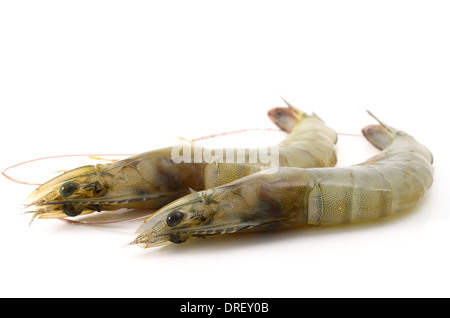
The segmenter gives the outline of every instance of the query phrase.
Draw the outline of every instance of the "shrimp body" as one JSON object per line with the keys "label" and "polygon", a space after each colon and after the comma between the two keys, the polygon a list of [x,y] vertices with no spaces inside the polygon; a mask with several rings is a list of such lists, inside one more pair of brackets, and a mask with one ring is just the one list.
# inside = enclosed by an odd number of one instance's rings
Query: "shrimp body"
{"label": "shrimp body", "polygon": [[181,243],[192,237],[204,237],[209,235],[231,233],[242,230],[261,231],[309,225],[319,226],[363,222],[387,216],[412,205],[420,199],[431,186],[433,178],[432,156],[430,151],[409,135],[386,125],[380,122],[380,125],[371,125],[363,128],[363,134],[373,145],[383,150],[377,155],[358,165],[341,168],[311,168],[307,169],[288,167],[260,172],[221,186],[185,196],[165,206],[147,219],[138,230],[139,234],[132,243],[144,247],[150,247],[170,243]]}
{"label": "shrimp body", "polygon": [[[337,134],[315,115],[307,115],[289,104],[290,108],[275,108],[269,112],[269,117],[281,128],[289,133],[280,144],[273,147],[250,149],[208,149],[190,145],[169,147],[148,152],[109,164],[103,164],[80,167],[62,174],[39,187],[29,196],[27,210],[39,218],[60,218],[95,212],[117,210],[123,208],[157,209],[193,190],[198,191],[219,186],[274,166],[297,167],[316,167],[333,166],[336,162],[335,146]],[[272,161],[266,159],[276,159],[276,164]],[[265,160],[260,159],[262,153]]]}

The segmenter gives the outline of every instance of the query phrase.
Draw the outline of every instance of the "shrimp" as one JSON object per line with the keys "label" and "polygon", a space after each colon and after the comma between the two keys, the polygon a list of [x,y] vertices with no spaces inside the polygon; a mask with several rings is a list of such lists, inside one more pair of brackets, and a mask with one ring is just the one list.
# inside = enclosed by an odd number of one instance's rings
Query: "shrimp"
{"label": "shrimp", "polygon": [[412,205],[421,198],[430,187],[433,181],[432,154],[427,148],[419,143],[411,136],[385,124],[377,119],[380,125],[369,125],[362,130],[364,136],[382,152],[360,164],[348,167],[336,168],[301,168],[287,167],[253,174],[224,185],[185,196],[167,205],[145,220],[138,230],[138,237],[131,243],[145,248],[172,243],[181,243],[192,237],[203,237],[240,231],[260,231],[282,229],[306,225],[321,226],[363,222],[387,216]]}
{"label": "shrimp", "polygon": [[334,166],[336,162],[335,144],[337,139],[335,132],[330,128],[316,115],[308,115],[288,103],[288,107],[280,107],[270,110],[268,114],[272,121],[288,133],[285,139],[275,147],[247,149],[208,149],[193,145],[167,147],[133,156],[113,163],[83,166],[67,172],[49,181],[35,189],[27,199],[26,211],[34,214],[33,218],[63,218],[104,211],[112,211],[124,208],[149,210],[160,208],[172,201],[187,194],[191,191],[198,191],[219,186],[253,173],[276,166],[315,167]]}

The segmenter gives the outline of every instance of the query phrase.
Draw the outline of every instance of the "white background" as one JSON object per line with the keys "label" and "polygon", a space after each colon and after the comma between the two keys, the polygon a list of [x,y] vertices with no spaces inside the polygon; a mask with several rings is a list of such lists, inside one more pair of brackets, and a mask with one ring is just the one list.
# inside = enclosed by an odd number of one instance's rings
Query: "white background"
{"label": "white background", "polygon": [[[276,1],[4,1],[0,3],[0,62],[1,148],[0,169],[29,159],[62,154],[137,153],[173,144],[179,135],[188,138],[245,128],[274,128],[266,116],[267,109],[282,104],[280,95],[304,111],[314,111],[338,132],[358,134],[363,126],[375,122],[365,113],[367,108],[389,124],[409,133],[431,149],[435,158],[435,182],[422,201],[413,208],[394,217],[368,224],[328,228],[312,228],[265,234],[228,235],[205,239],[193,239],[184,244],[145,250],[135,246],[123,247],[135,237],[134,231],[140,222],[101,226],[74,226],[55,220],[37,220],[29,227],[30,216],[22,213],[21,205],[34,187],[15,183],[0,176],[0,297],[67,297],[381,297],[450,296],[450,211],[448,201],[449,160],[448,141],[448,111],[450,104],[450,5],[447,1]],[[375,152],[362,137],[341,137],[338,144],[339,165],[358,163]],[[51,167],[28,165],[9,172],[31,182],[44,182],[59,170],[80,165],[75,162],[51,161]],[[247,146],[270,144],[283,137],[276,133],[251,133],[232,139]],[[211,140],[221,146],[222,139]]]}

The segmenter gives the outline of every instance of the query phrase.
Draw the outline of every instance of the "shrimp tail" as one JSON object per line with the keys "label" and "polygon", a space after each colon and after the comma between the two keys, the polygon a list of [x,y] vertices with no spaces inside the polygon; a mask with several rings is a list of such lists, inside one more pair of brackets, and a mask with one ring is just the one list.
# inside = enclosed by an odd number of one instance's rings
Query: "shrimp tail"
{"label": "shrimp tail", "polygon": [[[281,129],[289,133],[292,132],[306,114],[281,97],[288,107],[275,107],[268,111],[268,115],[271,120]],[[313,116],[318,117],[314,113]]]}
{"label": "shrimp tail", "polygon": [[390,146],[397,135],[405,135],[405,133],[396,129],[393,127],[388,125],[382,121],[371,112],[367,110],[368,114],[377,121],[380,125],[369,125],[363,128],[362,131],[363,134],[369,142],[377,148],[382,150]]}
{"label": "shrimp tail", "polygon": [[298,122],[298,120],[295,114],[290,108],[284,107],[276,107],[269,110],[268,113],[269,118],[282,130],[289,133],[293,131]]}
{"label": "shrimp tail", "polygon": [[301,116],[305,113],[294,106],[294,105],[290,103],[285,99],[282,96],[281,98],[290,109],[298,116]]}
{"label": "shrimp tail", "polygon": [[386,148],[391,144],[393,139],[392,138],[384,127],[385,126],[379,125],[368,125],[362,129],[362,132],[365,138],[373,145],[377,148],[381,150]]}

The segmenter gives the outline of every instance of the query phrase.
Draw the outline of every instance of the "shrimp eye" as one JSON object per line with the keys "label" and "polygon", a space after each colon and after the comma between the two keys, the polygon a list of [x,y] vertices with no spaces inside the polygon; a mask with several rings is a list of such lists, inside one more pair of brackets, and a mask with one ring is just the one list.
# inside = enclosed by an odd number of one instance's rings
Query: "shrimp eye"
{"label": "shrimp eye", "polygon": [[83,211],[83,207],[81,205],[69,204],[68,204],[63,206],[63,211],[66,215],[71,217],[79,215]]}
{"label": "shrimp eye", "polygon": [[71,181],[67,181],[61,186],[60,191],[60,195],[65,198],[71,195],[79,188],[79,184],[76,183]]}
{"label": "shrimp eye", "polygon": [[177,244],[184,243],[187,239],[186,235],[185,237],[181,236],[172,235],[169,240],[173,243]]}
{"label": "shrimp eye", "polygon": [[166,221],[168,226],[171,227],[175,226],[180,223],[183,218],[184,218],[185,214],[179,211],[172,211],[167,217]]}

